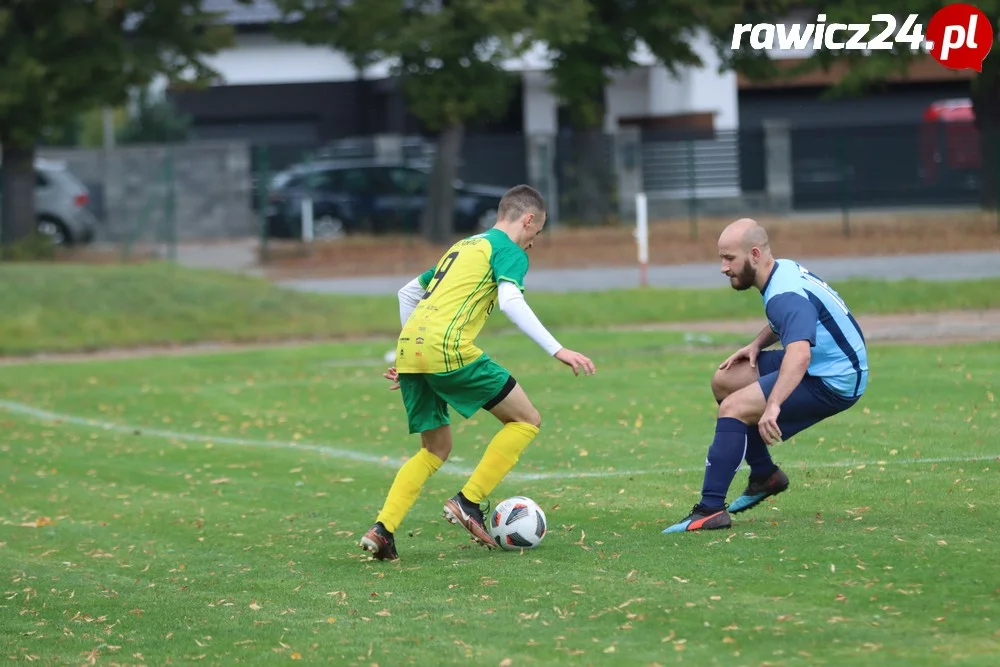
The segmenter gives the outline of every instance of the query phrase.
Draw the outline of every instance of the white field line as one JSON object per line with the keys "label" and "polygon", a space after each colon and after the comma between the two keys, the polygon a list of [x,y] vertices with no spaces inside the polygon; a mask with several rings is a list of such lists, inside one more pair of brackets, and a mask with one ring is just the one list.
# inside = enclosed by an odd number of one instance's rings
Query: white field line
{"label": "white field line", "polygon": [[[163,438],[168,440],[306,451],[314,452],[331,458],[370,464],[395,469],[403,462],[388,456],[378,456],[352,450],[313,443],[214,436],[115,423],[39,409],[19,402],[0,400],[0,410],[45,422],[63,423],[101,430]],[[828,469],[833,468],[858,468],[862,466],[889,466],[952,463],[966,463],[995,460],[1000,461],[1000,453],[945,457],[876,459],[807,464],[799,464],[796,468]],[[536,480],[621,477],[662,474],[680,474],[704,471],[704,467],[687,467],[632,470],[614,470],[587,472],[575,471],[560,471],[531,473],[512,471],[507,478],[531,481]],[[448,465],[442,468],[442,472],[465,477],[471,474],[471,469]]]}

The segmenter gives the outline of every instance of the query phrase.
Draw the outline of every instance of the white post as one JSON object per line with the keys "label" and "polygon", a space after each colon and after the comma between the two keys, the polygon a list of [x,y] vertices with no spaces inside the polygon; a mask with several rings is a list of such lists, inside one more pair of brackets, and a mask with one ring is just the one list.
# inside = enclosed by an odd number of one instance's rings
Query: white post
{"label": "white post", "polygon": [[636,194],[636,230],[635,235],[637,240],[638,252],[638,258],[640,270],[640,285],[645,287],[648,283],[648,245],[649,241],[647,199],[645,193],[641,192]]}
{"label": "white post", "polygon": [[102,110],[103,142],[103,146],[104,150],[109,151],[115,148],[114,114],[112,108],[105,106]]}
{"label": "white post", "polygon": [[310,197],[302,200],[301,207],[302,231],[302,240],[306,242],[312,242],[314,237],[313,203]]}

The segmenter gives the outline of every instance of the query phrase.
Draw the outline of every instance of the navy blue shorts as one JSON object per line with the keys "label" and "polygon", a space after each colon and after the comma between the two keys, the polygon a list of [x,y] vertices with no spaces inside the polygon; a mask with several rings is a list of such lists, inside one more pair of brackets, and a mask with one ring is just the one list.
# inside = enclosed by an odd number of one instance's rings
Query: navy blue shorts
{"label": "navy blue shorts", "polygon": [[[825,419],[846,410],[854,405],[860,397],[843,397],[830,390],[821,379],[806,374],[800,383],[792,392],[781,406],[778,422],[784,440]],[[760,352],[757,364],[760,377],[758,381],[766,399],[770,396],[778,377],[781,363],[785,353],[783,349]]]}

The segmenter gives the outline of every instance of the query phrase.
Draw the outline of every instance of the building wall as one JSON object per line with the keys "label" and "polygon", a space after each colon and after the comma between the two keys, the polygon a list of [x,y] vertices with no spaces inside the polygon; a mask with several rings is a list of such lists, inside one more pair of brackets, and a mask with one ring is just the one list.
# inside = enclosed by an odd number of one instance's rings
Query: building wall
{"label": "building wall", "polygon": [[[389,63],[383,62],[369,68],[363,73],[375,92],[366,92],[357,85],[357,74],[348,59],[331,49],[283,41],[265,32],[239,32],[235,46],[206,59],[221,74],[222,84],[205,91],[171,93],[182,110],[194,116],[203,136],[255,136],[261,133],[291,138],[316,136],[319,140],[378,132],[406,132],[415,130],[413,119],[399,105],[406,106],[388,90]],[[680,114],[707,111],[715,114],[717,128],[734,128],[738,117],[735,75],[716,73],[718,61],[706,37],[697,38],[693,44],[707,64],[701,68],[685,70],[676,78],[657,65],[647,49],[642,48],[634,55],[639,67],[615,75],[607,91],[607,114],[604,125],[607,132],[616,132],[620,117]],[[500,122],[483,125],[483,130],[496,132],[555,133],[558,128],[558,104],[549,89],[549,57],[544,47],[537,47],[523,57],[505,63],[508,70],[521,73],[522,85],[515,97],[522,113],[514,112]],[[373,112],[358,115],[359,104]]]}
{"label": "building wall", "polygon": [[[349,60],[340,53],[326,47],[314,46],[281,40],[265,32],[239,32],[236,37],[235,45],[216,54],[205,58],[207,64],[222,74],[226,85],[248,85],[353,81],[356,77],[356,72]],[[381,63],[366,70],[366,78],[379,79],[388,77],[388,63]]]}
{"label": "building wall", "polygon": [[[696,68],[682,68],[676,77],[665,68],[656,64],[655,59],[647,49],[641,47],[633,57],[638,66],[629,71],[614,73],[606,92],[607,111],[603,128],[607,133],[617,132],[621,118],[652,117],[708,112],[714,115],[716,129],[737,129],[739,122],[739,101],[735,73],[718,73],[719,59],[706,36],[700,35],[692,44],[703,61],[703,66]],[[558,102],[549,90],[550,79],[547,73],[547,58],[542,50],[535,52],[531,59],[510,64],[524,67],[524,133],[555,133],[558,128]]]}
{"label": "building wall", "polygon": [[399,102],[396,91],[386,89],[383,81],[352,81],[217,86],[201,91],[172,90],[170,96],[181,111],[193,117],[197,136],[209,138],[238,138],[263,142],[294,143],[317,143],[354,135],[389,132],[404,133],[419,131],[420,123],[403,109],[396,109]]}
{"label": "building wall", "polygon": [[[377,134],[425,134],[424,124],[408,110],[404,95],[384,63],[366,69],[362,80],[347,59],[329,49],[285,42],[263,33],[239,33],[236,46],[206,60],[220,73],[222,82],[205,90],[171,90],[168,94],[180,110],[194,119],[195,135],[201,138],[234,138],[266,143],[317,145],[341,138]],[[496,119],[483,119],[469,124],[467,132],[511,133],[521,131],[523,99],[519,77],[515,74],[516,84],[507,106]]]}
{"label": "building wall", "polygon": [[[195,115],[199,124],[217,127],[205,130],[203,136],[221,136],[217,126],[239,120],[246,137],[257,131],[283,136],[316,136],[321,140],[361,133],[419,131],[419,125],[405,110],[405,102],[388,91],[389,62],[378,63],[364,71],[365,79],[378,82],[368,98],[360,99],[356,71],[345,56],[331,49],[281,40],[259,28],[239,31],[234,46],[206,59],[222,75],[223,85],[206,92],[178,94],[183,109]],[[754,89],[733,73],[718,73],[719,60],[706,34],[699,34],[691,44],[704,62],[704,66],[683,68],[676,77],[657,64],[649,50],[641,46],[633,56],[638,66],[632,71],[614,74],[607,90],[607,114],[604,125],[608,133],[617,131],[621,117],[665,116],[707,112],[713,114],[716,129],[734,130],[747,123],[756,128],[764,117],[786,118],[801,122],[844,124],[890,121],[896,113],[912,119],[915,109],[948,94],[965,95],[966,78],[947,80],[937,63],[921,63],[942,79],[907,91],[905,84],[883,95],[876,93],[854,101],[819,101],[817,87]],[[542,44],[521,57],[505,63],[508,70],[521,73],[523,94],[518,95],[520,115],[515,108],[502,122],[483,126],[484,131],[553,134],[558,131],[558,104],[548,87],[549,54]],[[793,61],[811,55],[812,49],[771,52],[775,59]],[[814,12],[803,11],[786,19],[786,23],[812,20]],[[245,88],[281,85],[254,95]],[[371,110],[359,118],[359,105]]]}

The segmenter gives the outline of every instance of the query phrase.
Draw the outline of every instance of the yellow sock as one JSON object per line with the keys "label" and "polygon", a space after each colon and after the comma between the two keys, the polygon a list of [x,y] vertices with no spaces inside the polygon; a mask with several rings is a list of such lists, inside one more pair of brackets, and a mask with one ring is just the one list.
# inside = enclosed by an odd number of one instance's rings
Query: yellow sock
{"label": "yellow sock", "polygon": [[394,533],[415,502],[423,486],[427,481],[442,465],[444,461],[422,447],[419,452],[400,468],[391,487],[382,509],[375,520],[382,523],[388,531]]}
{"label": "yellow sock", "polygon": [[494,437],[461,493],[470,501],[477,504],[490,494],[516,464],[520,455],[539,432],[539,428],[531,424],[519,422],[506,423]]}

